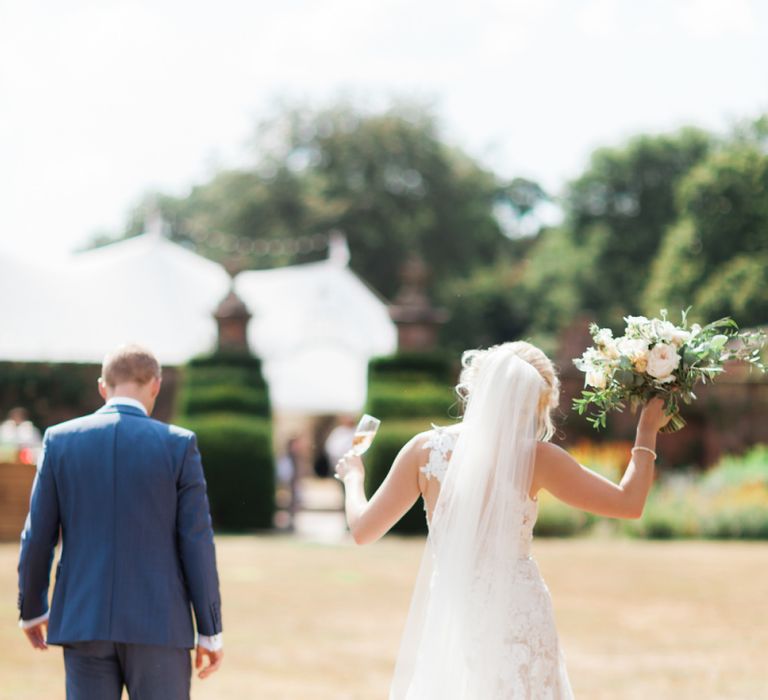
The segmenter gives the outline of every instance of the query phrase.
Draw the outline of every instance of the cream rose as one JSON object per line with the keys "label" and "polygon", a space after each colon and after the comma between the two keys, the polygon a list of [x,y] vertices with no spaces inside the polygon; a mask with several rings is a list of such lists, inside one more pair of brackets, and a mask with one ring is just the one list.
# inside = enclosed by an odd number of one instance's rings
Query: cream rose
{"label": "cream rose", "polygon": [[672,374],[679,365],[680,361],[680,357],[676,349],[673,345],[664,343],[657,343],[650,351],[648,355],[647,373],[662,383],[666,383],[674,380]]}
{"label": "cream rose", "polygon": [[663,320],[655,319],[652,322],[652,331],[655,336],[666,343],[673,342],[674,336],[677,329],[671,322]]}
{"label": "cream rose", "polygon": [[671,341],[678,349],[680,347],[691,338],[691,333],[683,329],[676,328],[672,334]]}
{"label": "cream rose", "polygon": [[587,372],[585,381],[587,385],[597,389],[604,389],[607,384],[607,378],[606,373],[596,368],[588,372]]}
{"label": "cream rose", "polygon": [[636,339],[622,338],[617,341],[618,351],[623,355],[627,356],[634,362],[641,360],[647,360],[648,356],[648,342],[643,339],[635,338]]}

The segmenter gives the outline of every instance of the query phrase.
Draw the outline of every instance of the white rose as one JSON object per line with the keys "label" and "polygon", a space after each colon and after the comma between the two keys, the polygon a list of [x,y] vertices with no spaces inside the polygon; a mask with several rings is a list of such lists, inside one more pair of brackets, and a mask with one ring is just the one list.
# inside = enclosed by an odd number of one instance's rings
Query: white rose
{"label": "white rose", "polygon": [[612,340],[607,343],[601,347],[600,351],[603,357],[608,360],[613,360],[617,359],[620,355],[617,345],[615,341]]}
{"label": "white rose", "polygon": [[608,328],[603,328],[596,333],[594,337],[595,344],[598,346],[602,346],[606,345],[612,341],[613,337],[612,330]]}
{"label": "white rose", "polygon": [[651,376],[664,383],[673,381],[672,373],[679,365],[680,361],[680,357],[673,345],[662,343],[658,343],[650,350],[648,358],[647,373]]}
{"label": "white rose", "polygon": [[605,373],[597,367],[587,373],[585,381],[586,385],[598,389],[604,389],[607,384],[607,377]]}
{"label": "white rose", "polygon": [[617,348],[620,353],[628,357],[634,362],[640,360],[647,360],[648,356],[648,341],[638,338],[620,338],[617,342]]}
{"label": "white rose", "polygon": [[667,343],[672,342],[674,334],[677,329],[671,322],[663,320],[655,319],[652,323],[652,331],[657,338]]}
{"label": "white rose", "polygon": [[675,328],[674,332],[672,333],[671,342],[678,348],[688,341],[691,337],[691,333],[685,330],[679,328]]}
{"label": "white rose", "polygon": [[645,316],[628,316],[624,318],[627,325],[626,330],[626,335],[630,337],[639,338],[637,337],[645,338],[649,337],[651,327],[651,323]]}

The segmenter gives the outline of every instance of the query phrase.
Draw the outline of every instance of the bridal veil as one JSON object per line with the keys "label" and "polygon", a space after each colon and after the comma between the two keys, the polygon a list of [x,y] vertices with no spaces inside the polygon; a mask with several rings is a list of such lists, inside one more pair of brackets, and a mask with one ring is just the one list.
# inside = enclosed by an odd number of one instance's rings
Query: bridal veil
{"label": "bridal veil", "polygon": [[495,697],[499,670],[509,663],[506,639],[515,599],[520,560],[528,557],[527,541],[521,536],[529,498],[536,442],[540,434],[538,407],[545,383],[538,371],[504,345],[477,353],[473,360],[463,423],[435,509],[401,645],[389,700],[476,700]]}

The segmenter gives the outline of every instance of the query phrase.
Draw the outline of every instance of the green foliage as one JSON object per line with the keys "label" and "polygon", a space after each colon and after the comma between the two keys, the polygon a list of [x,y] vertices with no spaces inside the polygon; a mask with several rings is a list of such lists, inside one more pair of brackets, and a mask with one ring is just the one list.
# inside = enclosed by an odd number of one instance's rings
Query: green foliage
{"label": "green foliage", "polygon": [[440,383],[453,383],[456,373],[455,361],[451,355],[441,351],[430,352],[401,352],[391,356],[373,358],[369,364],[369,379],[374,382],[388,381],[401,382],[417,382],[434,381]]}
{"label": "green foliage", "polygon": [[[455,280],[443,285],[440,296],[440,304],[450,312],[449,320],[441,331],[445,344],[459,352],[474,347],[486,347],[524,336],[534,317],[533,308],[529,296],[521,285],[525,267],[519,260],[504,258],[499,260],[491,266],[479,268],[465,279]],[[529,247],[518,246],[522,253]]]}
{"label": "green foliage", "polygon": [[738,255],[720,266],[716,272],[706,279],[696,293],[694,299],[698,314],[703,317],[715,317],[730,315],[738,318],[743,325],[756,325],[765,324],[768,320],[768,253]]}
{"label": "green foliage", "polygon": [[693,304],[696,315],[707,313],[734,315],[743,325],[758,325],[768,322],[768,292],[765,285],[768,242],[768,156],[760,148],[737,144],[714,154],[693,169],[681,185],[679,199],[681,214],[681,222],[667,233],[659,256],[654,265],[645,296],[647,307],[660,300],[669,305],[684,299],[685,305]]}
{"label": "green foliage", "polygon": [[270,409],[267,386],[261,372],[261,361],[248,355],[215,354],[208,356],[192,359],[185,369],[185,380],[179,398],[179,413],[189,416],[221,412],[244,413],[253,416],[270,417]]}
{"label": "green foliage", "polygon": [[[193,242],[203,254],[222,260],[237,252],[243,263],[258,267],[316,259],[317,252],[295,250],[266,258],[252,255],[248,246],[238,246],[238,241],[274,241],[342,229],[348,236],[354,269],[384,295],[391,297],[397,289],[400,267],[411,252],[419,252],[430,262],[437,281],[466,273],[478,264],[489,263],[509,245],[493,211],[502,205],[516,217],[525,217],[544,194],[539,185],[520,179],[505,183],[466,154],[444,142],[436,117],[419,105],[400,104],[380,113],[367,113],[346,103],[320,110],[301,108],[283,111],[259,126],[257,139],[258,159],[251,168],[221,172],[210,181],[194,188],[187,197],[153,196],[166,218],[172,223],[174,239]],[[139,231],[140,215],[130,230]]]}
{"label": "green foliage", "polygon": [[234,384],[222,384],[207,386],[201,386],[189,385],[183,390],[182,399],[185,415],[193,416],[202,414],[226,412],[249,414],[255,416],[268,416],[270,411],[268,398],[266,392],[257,390],[252,387]]}
{"label": "green foliage", "polygon": [[622,147],[600,149],[593,154],[589,169],[568,187],[566,208],[566,230],[575,247],[592,247],[589,271],[593,283],[581,285],[584,306],[602,315],[607,323],[612,323],[634,307],[646,284],[648,270],[656,255],[665,232],[679,215],[675,194],[678,184],[696,164],[706,157],[713,147],[713,139],[703,131],[688,128],[673,134],[635,137]]}
{"label": "green foliage", "polygon": [[220,531],[238,532],[271,528],[275,508],[274,501],[275,486],[270,423],[266,419],[223,413],[192,417],[182,419],[183,425],[196,433],[200,450],[203,460],[214,527]]}
{"label": "green foliage", "polygon": [[768,539],[768,445],[758,445],[742,456],[727,456],[719,464],[704,475],[693,474],[686,477],[668,478],[653,488],[642,519],[625,524],[623,529],[631,535],[653,538],[764,539]]}
{"label": "green foliage", "polygon": [[12,407],[21,406],[28,410],[33,423],[43,429],[55,423],[96,410],[102,403],[96,388],[96,383],[101,370],[98,366],[84,364],[60,363],[0,362],[0,415],[3,419]]}
{"label": "green foliage", "polygon": [[538,497],[538,515],[533,533],[537,537],[566,537],[585,533],[595,521],[594,516],[569,506],[548,493],[541,490]]}
{"label": "green foliage", "polygon": [[458,410],[456,396],[450,387],[424,382],[419,383],[413,382],[370,382],[369,387],[369,392],[367,412],[376,416],[395,416],[405,419],[410,418],[444,416],[443,420],[447,420],[452,407],[455,414]]}
{"label": "green foliage", "polygon": [[184,380],[179,399],[181,417],[178,421],[196,432],[205,471],[214,526],[224,531],[242,531],[271,528],[275,509],[275,481],[271,434],[271,418],[267,387],[261,372],[261,361],[248,354],[220,352],[192,359],[184,370]]}

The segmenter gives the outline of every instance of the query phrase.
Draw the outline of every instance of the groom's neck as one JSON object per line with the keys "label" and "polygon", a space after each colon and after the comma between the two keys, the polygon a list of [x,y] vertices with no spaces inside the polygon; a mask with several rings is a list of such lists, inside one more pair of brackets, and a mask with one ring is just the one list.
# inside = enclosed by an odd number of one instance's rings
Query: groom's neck
{"label": "groom's neck", "polygon": [[156,395],[149,383],[145,385],[141,385],[134,382],[125,382],[112,387],[107,387],[104,398],[107,400],[117,397],[121,397],[130,398],[140,402],[145,408],[150,416],[155,404]]}

